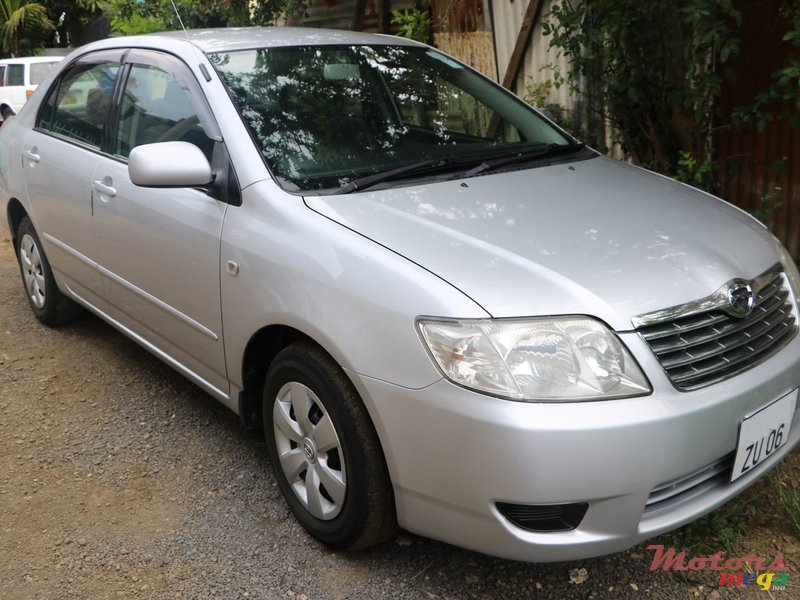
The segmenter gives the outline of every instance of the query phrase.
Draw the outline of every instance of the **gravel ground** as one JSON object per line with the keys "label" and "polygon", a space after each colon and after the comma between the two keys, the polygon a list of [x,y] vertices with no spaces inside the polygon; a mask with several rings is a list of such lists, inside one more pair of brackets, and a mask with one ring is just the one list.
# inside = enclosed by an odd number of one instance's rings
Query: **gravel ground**
{"label": "gravel ground", "polygon": [[[701,573],[649,572],[650,551],[643,547],[609,557],[573,563],[531,565],[488,557],[404,533],[379,547],[355,554],[333,553],[312,540],[293,519],[281,497],[262,442],[245,433],[235,415],[104,323],[90,315],[71,325],[54,330],[38,325],[26,305],[9,241],[0,239],[0,598],[296,598],[707,598],[746,597],[743,589],[719,590],[712,576]],[[794,546],[790,571],[797,574],[798,540],[784,532],[769,531],[758,534],[763,556],[773,556],[777,546]],[[771,597],[793,597],[790,591],[770,593]],[[752,597],[768,597],[766,592],[749,591]]]}

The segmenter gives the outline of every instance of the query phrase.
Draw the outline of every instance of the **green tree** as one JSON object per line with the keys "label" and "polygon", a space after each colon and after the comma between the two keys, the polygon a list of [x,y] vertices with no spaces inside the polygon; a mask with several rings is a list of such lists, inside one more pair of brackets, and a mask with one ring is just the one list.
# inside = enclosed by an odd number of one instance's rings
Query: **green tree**
{"label": "green tree", "polygon": [[0,37],[2,41],[4,52],[10,52],[14,56],[20,56],[25,53],[32,52],[55,26],[48,16],[45,7],[39,3],[22,0],[0,0]]}
{"label": "green tree", "polygon": [[[545,32],[552,35],[552,45],[567,55],[571,65],[569,80],[586,82],[583,91],[588,106],[586,121],[595,138],[588,140],[602,146],[605,137],[603,127],[606,122],[610,123],[624,151],[637,163],[662,172],[676,174],[688,164],[704,165],[710,162],[715,100],[719,97],[724,79],[735,76],[728,63],[739,51],[738,30],[741,24],[741,15],[733,0],[562,0],[553,4],[545,23]],[[692,176],[702,175],[704,187],[711,187],[711,170],[692,171]]]}
{"label": "green tree", "polygon": [[[110,16],[112,29],[117,34],[128,35],[180,29],[180,23],[170,0],[151,0],[147,2],[138,2],[134,0],[106,0],[107,12]],[[232,0],[228,1],[212,0],[176,0],[175,3],[185,28],[199,28],[244,25],[248,24],[248,0]]]}
{"label": "green tree", "polygon": [[51,34],[51,38],[48,45],[65,47],[69,45],[77,45],[81,37],[81,30],[103,15],[107,2],[103,0],[38,0],[47,10],[48,16],[55,25],[55,29]]}
{"label": "green tree", "polygon": [[[188,29],[211,27],[255,25],[269,25],[280,15],[297,15],[305,12],[305,0],[262,0],[254,3],[251,10],[251,3],[247,0],[176,0],[176,5],[184,25]],[[179,29],[180,23],[170,0],[150,0],[146,2],[138,2],[134,0],[106,0],[107,12],[111,17],[112,30],[118,34],[127,35]]]}
{"label": "green tree", "polygon": [[256,0],[254,3],[251,24],[265,26],[272,25],[277,18],[281,16],[300,16],[306,14],[307,0]]}

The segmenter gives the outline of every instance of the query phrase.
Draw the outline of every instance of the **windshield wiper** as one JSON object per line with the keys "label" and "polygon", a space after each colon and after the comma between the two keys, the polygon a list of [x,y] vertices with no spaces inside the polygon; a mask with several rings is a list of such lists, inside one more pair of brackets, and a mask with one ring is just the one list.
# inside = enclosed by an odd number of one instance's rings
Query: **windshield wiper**
{"label": "windshield wiper", "polygon": [[464,172],[459,174],[459,177],[470,177],[511,164],[548,156],[577,151],[585,146],[583,143],[575,143],[563,145],[551,143],[527,151],[519,152],[513,155],[491,160],[483,161],[478,165]]}
{"label": "windshield wiper", "polygon": [[334,194],[346,194],[358,190],[362,190],[368,187],[406,175],[438,169],[452,163],[452,159],[443,159],[427,160],[414,163],[393,169],[354,179],[348,181],[334,192]]}
{"label": "windshield wiper", "polygon": [[[341,187],[335,190],[333,194],[347,194],[358,190],[362,190],[377,184],[404,176],[438,170],[444,167],[452,168],[457,160],[450,158],[441,158],[422,161],[346,181]],[[516,153],[513,155],[485,161],[466,171],[458,173],[457,177],[469,177],[510,164],[558,154],[576,151],[583,148],[585,144],[577,143],[562,145],[553,143],[535,147],[529,150]]]}

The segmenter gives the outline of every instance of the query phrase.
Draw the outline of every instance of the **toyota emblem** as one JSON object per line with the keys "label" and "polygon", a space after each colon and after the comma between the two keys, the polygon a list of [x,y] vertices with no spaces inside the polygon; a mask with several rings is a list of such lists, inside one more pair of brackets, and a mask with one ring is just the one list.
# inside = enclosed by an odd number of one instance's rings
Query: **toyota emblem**
{"label": "toyota emblem", "polygon": [[748,316],[752,311],[755,305],[755,296],[751,284],[743,280],[732,280],[728,286],[727,293],[727,297],[728,305],[727,312],[732,315],[741,318]]}

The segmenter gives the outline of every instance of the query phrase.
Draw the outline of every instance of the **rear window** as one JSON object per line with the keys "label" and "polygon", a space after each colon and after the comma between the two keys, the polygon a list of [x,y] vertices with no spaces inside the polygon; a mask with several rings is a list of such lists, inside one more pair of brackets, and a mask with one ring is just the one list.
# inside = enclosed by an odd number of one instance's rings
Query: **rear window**
{"label": "rear window", "polygon": [[44,79],[49,72],[57,63],[57,61],[50,62],[32,63],[30,66],[30,85],[39,85]]}

